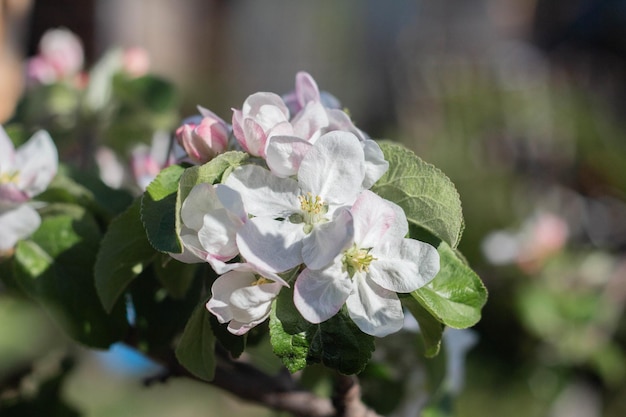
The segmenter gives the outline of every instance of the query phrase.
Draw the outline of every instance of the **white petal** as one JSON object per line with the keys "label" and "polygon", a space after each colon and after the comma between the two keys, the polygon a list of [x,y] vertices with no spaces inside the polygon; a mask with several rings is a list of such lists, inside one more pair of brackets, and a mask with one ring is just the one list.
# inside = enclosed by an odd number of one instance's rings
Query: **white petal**
{"label": "white petal", "polygon": [[439,270],[439,255],[436,249],[429,244],[412,239],[403,239],[393,242],[388,242],[373,249],[371,253],[376,259],[370,264],[368,276],[379,285],[389,290],[401,293],[408,293],[422,287],[432,280]]}
{"label": "white petal", "polygon": [[360,191],[364,176],[364,157],[363,150],[357,138],[348,132],[334,131],[321,136],[310,151],[306,155],[302,161],[298,173],[298,180],[303,191],[321,196],[326,202],[337,205],[352,204]]}
{"label": "white petal", "polygon": [[305,140],[292,136],[274,136],[269,139],[266,154],[266,161],[268,166],[274,175],[281,177],[288,177],[296,174],[302,160],[306,154],[314,145]]}
{"label": "white petal", "polygon": [[48,133],[44,131],[38,131],[24,144],[17,149],[15,163],[20,172],[19,179],[19,186],[31,197],[37,195],[45,190],[56,174],[58,166],[58,155],[56,147]]}
{"label": "white petal", "polygon": [[203,248],[208,253],[224,261],[231,259],[238,254],[238,249],[235,241],[237,230],[244,224],[240,221],[234,222],[226,209],[215,209],[203,216],[203,226],[198,232],[198,238]]}
{"label": "white petal", "polygon": [[212,295],[211,299],[206,304],[207,309],[215,315],[222,324],[234,319],[230,307],[230,297],[233,292],[238,289],[252,284],[255,280],[255,276],[250,272],[231,271],[217,278],[213,284],[211,289]]}
{"label": "white petal", "polygon": [[215,192],[213,185],[206,183],[202,183],[194,186],[183,202],[181,208],[181,218],[185,226],[198,232],[202,227],[204,223],[204,214],[215,209],[223,207]]}
{"label": "white petal", "polygon": [[292,119],[291,123],[293,126],[294,135],[307,140],[319,136],[321,130],[328,126],[329,122],[326,110],[320,102],[314,102],[312,101],[307,103],[303,109]]}
{"label": "white petal", "polygon": [[214,186],[216,195],[223,206],[225,208],[236,218],[240,219],[243,223],[247,218],[247,214],[246,214],[241,196],[238,192],[222,184],[218,184]]}
{"label": "white petal", "polygon": [[15,208],[0,212],[0,252],[8,250],[14,247],[17,241],[30,236],[40,226],[41,218],[35,209],[25,204]]}
{"label": "white petal", "polygon": [[294,224],[288,221],[279,221],[267,218],[257,218],[250,219],[238,232],[236,240],[241,255],[248,261],[267,271],[280,273],[290,269],[302,263],[302,239],[304,234],[302,224]]}
{"label": "white petal", "polygon": [[358,197],[351,209],[354,220],[354,240],[360,248],[371,248],[377,246],[393,226],[396,221],[396,210],[387,201],[369,190],[365,190]]}
{"label": "white petal", "polygon": [[354,278],[357,282],[357,291],[350,295],[346,301],[349,314],[352,319],[363,332],[378,337],[382,337],[398,331],[403,327],[404,319],[401,303],[396,294],[383,288],[368,280],[366,276],[362,274],[357,274]]}
{"label": "white petal", "polygon": [[305,269],[298,277],[294,286],[294,304],[302,316],[308,321],[312,323],[320,323],[335,315],[341,308],[354,289],[353,282],[346,273],[341,270],[341,260],[337,259],[332,265],[323,270],[317,270]]}
{"label": "white petal", "polygon": [[305,106],[307,102],[314,101],[320,101],[320,95],[318,87],[315,81],[312,76],[308,72],[301,71],[296,74],[295,90],[297,99],[300,106]]}
{"label": "white petal", "polygon": [[367,139],[362,142],[365,156],[365,177],[362,185],[364,189],[370,189],[385,173],[389,167],[389,163],[385,160],[384,155],[377,142],[371,139]]}
{"label": "white petal", "polygon": [[204,249],[198,238],[197,231],[191,229],[183,226],[180,233],[181,242],[184,248],[182,254],[170,254],[173,258],[185,263],[195,263],[199,260],[206,261],[208,254]]}
{"label": "white petal", "polygon": [[248,323],[263,320],[269,315],[272,300],[277,296],[282,286],[277,283],[264,284],[249,286],[237,289],[232,293],[229,299],[234,320],[244,323]]}
{"label": "white petal", "polygon": [[244,149],[253,156],[265,157],[265,150],[267,138],[267,135],[262,126],[254,120],[250,118],[244,118],[241,126],[243,134],[243,138],[236,137]]}
{"label": "white petal", "polygon": [[295,211],[299,210],[300,204],[297,196],[300,194],[298,184],[295,180],[288,178],[281,178],[277,177],[267,170],[258,166],[252,165],[245,165],[234,170],[228,177],[225,183],[227,186],[237,191],[241,195],[245,209],[250,214],[257,216],[263,216],[275,218],[282,217],[287,217]]}
{"label": "white petal", "polygon": [[353,241],[354,229],[352,220],[352,216],[347,209],[342,209],[337,211],[334,219],[330,222],[317,225],[310,234],[306,235],[303,240],[302,257],[306,265],[311,269],[321,269],[327,265],[344,249]]}

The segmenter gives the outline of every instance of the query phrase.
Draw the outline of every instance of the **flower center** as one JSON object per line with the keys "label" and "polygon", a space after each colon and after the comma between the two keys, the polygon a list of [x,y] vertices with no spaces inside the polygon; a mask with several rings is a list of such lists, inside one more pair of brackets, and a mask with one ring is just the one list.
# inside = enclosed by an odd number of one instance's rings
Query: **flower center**
{"label": "flower center", "polygon": [[5,184],[9,183],[13,183],[17,184],[19,180],[19,171],[17,171],[9,172],[11,171],[7,172],[0,173],[0,184],[3,183]]}
{"label": "flower center", "polygon": [[355,243],[351,248],[345,251],[342,261],[344,269],[348,272],[349,276],[352,278],[356,272],[368,272],[370,264],[377,259],[373,255],[369,254],[372,248],[358,248]]}
{"label": "flower center", "polygon": [[309,192],[305,195],[300,195],[298,198],[300,202],[301,212],[292,214],[289,218],[292,223],[304,223],[304,230],[307,234],[311,232],[315,224],[324,223],[329,220],[325,217],[328,211],[328,204],[325,203],[320,196],[314,196]]}
{"label": "flower center", "polygon": [[272,283],[275,282],[271,280],[262,276],[258,276],[258,278],[253,282],[252,282],[251,286],[255,286]]}

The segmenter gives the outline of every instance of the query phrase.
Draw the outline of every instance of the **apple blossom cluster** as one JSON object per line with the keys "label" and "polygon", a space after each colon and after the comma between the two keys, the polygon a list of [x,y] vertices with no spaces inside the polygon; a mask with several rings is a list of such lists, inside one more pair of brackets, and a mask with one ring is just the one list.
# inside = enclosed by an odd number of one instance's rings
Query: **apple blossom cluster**
{"label": "apple blossom cluster", "polygon": [[16,150],[11,140],[0,125],[0,254],[11,251],[18,241],[32,234],[40,226],[41,218],[30,200],[45,190],[56,174],[58,166],[58,157],[56,148],[48,133],[44,131],[37,132],[25,143]]}
{"label": "apple blossom cluster", "polygon": [[212,287],[212,296],[205,306],[234,334],[241,335],[268,318],[272,302],[284,287],[293,287],[293,302],[300,314],[310,323],[320,323],[332,317],[345,307],[350,317],[364,333],[381,337],[400,330],[403,325],[403,311],[397,293],[409,293],[427,284],[439,272],[439,254],[432,245],[406,237],[409,229],[405,213],[398,205],[369,190],[387,170],[389,165],[377,143],[358,129],[332,96],[320,92],[314,80],[308,73],[297,73],[295,91],[283,97],[263,91],[246,98],[241,109],[233,109],[232,126],[208,110],[201,109],[201,116],[186,121],[177,131],[177,139],[193,163],[204,163],[228,149],[240,149],[251,155],[254,162],[236,168],[219,184],[202,183],[195,186],[182,203],[180,214],[183,253],[171,255],[182,262],[208,262],[219,275]]}

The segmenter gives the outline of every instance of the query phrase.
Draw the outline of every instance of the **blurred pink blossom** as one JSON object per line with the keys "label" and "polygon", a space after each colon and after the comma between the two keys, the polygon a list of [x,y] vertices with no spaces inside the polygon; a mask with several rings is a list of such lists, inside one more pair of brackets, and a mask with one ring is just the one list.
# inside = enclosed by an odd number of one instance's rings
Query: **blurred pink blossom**
{"label": "blurred pink blossom", "polygon": [[67,80],[71,79],[79,74],[84,64],[84,53],[82,43],[76,35],[67,29],[61,28],[49,30],[45,32],[40,41],[38,55],[30,59],[27,64],[27,75],[30,80],[43,84],[48,84],[63,80]]}
{"label": "blurred pink blossom", "polygon": [[140,77],[148,73],[150,66],[150,58],[148,52],[144,48],[138,47],[132,47],[124,50],[122,58],[122,62],[123,70],[129,75],[133,77]]}

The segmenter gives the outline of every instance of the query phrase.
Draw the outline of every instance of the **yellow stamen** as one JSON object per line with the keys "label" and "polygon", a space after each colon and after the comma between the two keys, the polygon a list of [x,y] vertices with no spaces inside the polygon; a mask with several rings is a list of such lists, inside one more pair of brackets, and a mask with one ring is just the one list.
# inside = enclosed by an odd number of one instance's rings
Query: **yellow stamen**
{"label": "yellow stamen", "polygon": [[356,272],[368,272],[370,264],[377,259],[369,253],[372,248],[359,248],[355,245],[344,253],[343,259],[343,264],[350,277],[353,277]]}

